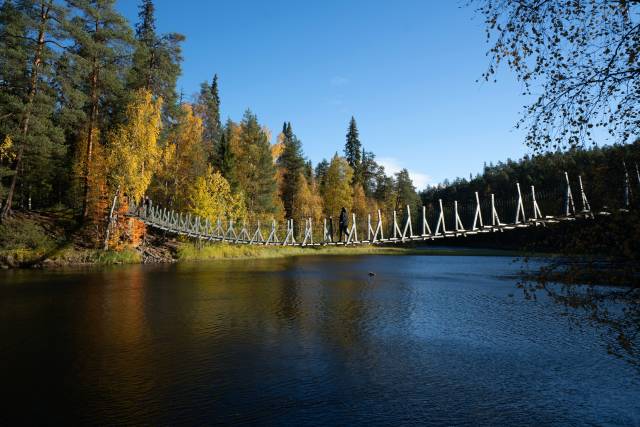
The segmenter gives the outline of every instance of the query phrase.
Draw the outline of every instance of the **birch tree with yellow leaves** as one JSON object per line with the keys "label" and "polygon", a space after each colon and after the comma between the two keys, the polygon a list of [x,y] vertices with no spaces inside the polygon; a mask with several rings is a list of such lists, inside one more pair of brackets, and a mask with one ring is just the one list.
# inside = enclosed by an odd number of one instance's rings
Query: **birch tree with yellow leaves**
{"label": "birch tree with yellow leaves", "polygon": [[195,184],[190,189],[188,199],[188,209],[191,213],[204,219],[208,219],[212,221],[219,219],[230,219],[235,221],[246,219],[247,213],[244,201],[243,193],[233,194],[230,186],[227,180],[218,171],[214,171],[210,165],[205,174],[200,176],[196,179]]}
{"label": "birch tree with yellow leaves", "polygon": [[188,205],[190,192],[190,188],[194,185],[197,179],[206,172],[206,154],[202,142],[204,128],[202,119],[194,114],[191,105],[185,104],[182,107],[182,113],[177,123],[167,136],[167,141],[161,156],[160,166],[153,185],[152,193],[155,200],[164,206],[179,210],[185,209]]}
{"label": "birch tree with yellow leaves", "polygon": [[161,151],[158,142],[161,126],[161,110],[162,102],[161,98],[154,100],[151,93],[146,90],[142,89],[137,91],[127,108],[127,121],[108,136],[109,155],[107,161],[108,189],[114,194],[109,214],[104,247],[107,248],[113,215],[117,200],[121,195],[127,195],[131,200],[139,201],[145,194],[158,167],[161,156]]}
{"label": "birch tree with yellow leaves", "polygon": [[323,204],[322,199],[317,192],[313,182],[309,183],[303,174],[300,172],[298,179],[298,187],[293,199],[296,202],[292,204],[292,216],[294,220],[294,223],[299,225],[304,223],[304,220],[311,218],[314,224],[321,224],[323,217]]}
{"label": "birch tree with yellow leaves", "polygon": [[322,193],[326,215],[336,217],[338,216],[342,207],[350,211],[353,201],[353,194],[351,184],[354,174],[353,170],[345,158],[341,157],[336,154],[332,159],[329,165],[322,188]]}

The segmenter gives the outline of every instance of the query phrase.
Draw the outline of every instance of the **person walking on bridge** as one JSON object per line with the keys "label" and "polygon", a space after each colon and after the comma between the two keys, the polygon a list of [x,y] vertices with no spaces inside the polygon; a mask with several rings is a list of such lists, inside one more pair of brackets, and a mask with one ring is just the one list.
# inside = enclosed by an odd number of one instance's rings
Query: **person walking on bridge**
{"label": "person walking on bridge", "polygon": [[339,218],[339,241],[343,240],[342,234],[344,233],[346,239],[348,235],[348,219],[347,212],[345,207],[342,207]]}

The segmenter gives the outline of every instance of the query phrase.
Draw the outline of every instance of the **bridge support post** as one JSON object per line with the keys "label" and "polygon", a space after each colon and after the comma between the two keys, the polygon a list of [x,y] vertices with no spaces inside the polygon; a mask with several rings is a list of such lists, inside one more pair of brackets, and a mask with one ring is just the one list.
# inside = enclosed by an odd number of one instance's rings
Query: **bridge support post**
{"label": "bridge support post", "polygon": [[440,228],[442,228],[442,235],[445,235],[447,231],[446,230],[446,224],[444,215],[443,204],[441,199],[439,199],[439,206],[440,210],[436,228],[435,233],[435,235],[438,235]]}
{"label": "bridge support post", "polygon": [[293,219],[291,219],[287,221],[287,233],[285,238],[282,244],[285,245],[295,245],[296,241],[295,243],[294,230]]}
{"label": "bridge support post", "polygon": [[231,219],[229,219],[229,226],[226,233],[225,237],[229,240],[237,240],[238,236],[234,228],[234,221]]}
{"label": "bridge support post", "polygon": [[431,235],[431,230],[428,223],[426,213],[426,207],[424,204],[422,207],[422,237],[427,237]]}
{"label": "bridge support post", "polygon": [[[522,195],[520,185],[518,182],[516,184],[518,196],[517,208],[516,215],[514,223],[515,224],[525,223],[526,222],[526,218],[524,208]],[[522,217],[522,221],[520,221],[520,217]]]}
{"label": "bridge support post", "polygon": [[492,192],[491,196],[491,200],[492,218],[492,226],[495,227],[499,227],[503,224],[500,221],[495,205],[495,196]]}
{"label": "bridge support post", "polygon": [[[368,215],[368,240],[370,243],[374,243],[383,239],[382,219],[381,214],[381,210],[380,212],[379,208],[377,212],[378,218],[377,224],[375,230],[373,228],[371,224],[371,214]],[[378,237],[378,233],[380,233],[380,237]]]}
{"label": "bridge support post", "polygon": [[332,241],[332,237],[327,224],[327,218],[324,218],[323,223],[323,241],[326,245],[326,243],[331,243]]}
{"label": "bridge support post", "polygon": [[566,184],[566,190],[564,204],[564,215],[567,217],[571,216],[572,214],[575,215],[575,206],[571,189],[569,177],[567,171],[564,172]]}
{"label": "bridge support post", "polygon": [[579,175],[578,178],[579,186],[581,194],[582,210],[582,212],[588,215],[589,217],[591,210],[590,205],[589,203],[585,192],[581,175]]}
{"label": "bridge support post", "polygon": [[257,222],[257,227],[250,241],[249,240],[249,244],[258,243],[263,243],[264,239],[261,230],[261,224],[259,220]]}
{"label": "bridge support post", "polygon": [[458,212],[458,203],[456,199],[454,202],[455,228],[456,233],[463,233],[467,230],[465,230]]}
{"label": "bridge support post", "polygon": [[271,231],[264,245],[268,245],[272,243],[275,244],[279,243],[277,238],[276,229],[277,227],[275,219],[272,219]]}
{"label": "bridge support post", "polygon": [[536,197],[535,192],[535,188],[532,184],[531,189],[532,198],[533,210],[533,214],[532,218],[534,221],[539,219],[543,219]]}
{"label": "bridge support post", "polygon": [[478,225],[479,223],[480,227],[480,228],[484,228],[480,202],[478,192],[475,192],[476,207],[473,224],[472,226],[472,230],[478,230],[477,224]]}
{"label": "bridge support post", "polygon": [[313,237],[312,220],[313,219],[309,218],[305,220],[305,228],[304,237],[303,241],[301,245],[306,247],[308,240],[311,245],[313,245]]}
{"label": "bridge support post", "polygon": [[397,233],[399,232],[399,228],[397,222],[397,217],[396,210],[394,210],[393,213],[393,236],[392,240],[397,240]]}
{"label": "bridge support post", "polygon": [[346,244],[350,244],[353,240],[353,243],[359,243],[358,240],[357,234],[356,217],[355,213],[352,213],[352,225],[347,238]]}
{"label": "bridge support post", "polygon": [[407,236],[407,231],[409,231],[409,236],[407,237],[411,238],[414,237],[412,227],[411,215],[410,206],[406,205],[407,214],[407,218],[406,222],[402,231],[402,239],[400,239],[404,242]]}
{"label": "bridge support post", "polygon": [[624,190],[623,195],[624,201],[623,199],[625,209],[629,209],[630,205],[631,193],[630,181],[628,172],[626,166],[626,164],[623,160],[624,176],[625,174],[624,181]]}
{"label": "bridge support post", "polygon": [[244,243],[249,243],[250,238],[248,231],[246,227],[246,220],[243,220],[242,225],[241,231],[236,239],[236,243],[240,242],[241,241]]}

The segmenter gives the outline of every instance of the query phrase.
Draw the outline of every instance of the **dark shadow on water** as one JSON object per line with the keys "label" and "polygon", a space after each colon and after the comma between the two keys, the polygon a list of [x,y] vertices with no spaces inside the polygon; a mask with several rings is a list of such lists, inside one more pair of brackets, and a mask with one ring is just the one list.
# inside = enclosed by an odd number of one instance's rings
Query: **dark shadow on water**
{"label": "dark shadow on water", "polygon": [[[636,407],[640,377],[629,365],[601,351],[601,338],[594,328],[571,329],[557,304],[542,295],[535,304],[514,293],[515,280],[507,277],[519,271],[509,257],[325,256],[158,266],[132,266],[88,271],[22,272],[0,276],[0,333],[3,361],[0,373],[9,396],[0,418],[4,426],[17,419],[23,423],[180,424],[243,423],[288,425],[359,424],[401,425],[585,424],[634,425],[640,420]],[[25,412],[19,410],[24,402],[35,402],[39,410]]]}

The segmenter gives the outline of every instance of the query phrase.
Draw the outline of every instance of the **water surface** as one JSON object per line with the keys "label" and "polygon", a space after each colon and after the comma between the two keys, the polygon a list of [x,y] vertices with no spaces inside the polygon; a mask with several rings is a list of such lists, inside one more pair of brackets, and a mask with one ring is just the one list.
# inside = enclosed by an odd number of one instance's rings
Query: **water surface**
{"label": "water surface", "polygon": [[0,272],[0,375],[6,393],[0,423],[19,422],[168,425],[173,424],[254,423],[277,425],[359,424],[374,425],[502,425],[640,425],[640,373],[604,351],[599,332],[590,327],[572,328],[559,307],[543,298],[536,303],[524,301],[512,275],[520,268],[507,257],[376,256],[342,257],[332,256],[219,262],[166,266],[131,266],[101,270]]}

